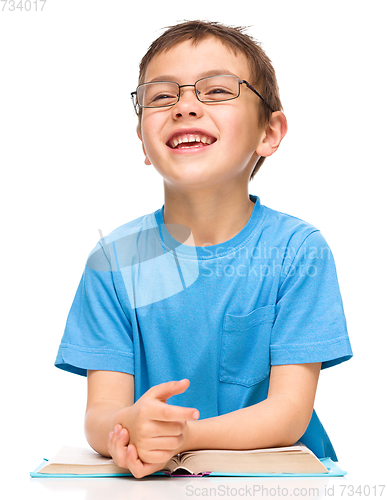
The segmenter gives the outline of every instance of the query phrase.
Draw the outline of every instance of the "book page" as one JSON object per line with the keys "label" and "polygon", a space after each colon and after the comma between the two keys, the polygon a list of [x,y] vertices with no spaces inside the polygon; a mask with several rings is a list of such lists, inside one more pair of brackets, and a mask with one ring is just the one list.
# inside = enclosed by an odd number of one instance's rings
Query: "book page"
{"label": "book page", "polygon": [[299,443],[295,445],[287,447],[270,448],[250,450],[201,450],[183,453],[181,459],[181,467],[186,469],[196,474],[208,472],[247,473],[327,473],[328,471],[325,466],[321,463],[309,449]]}
{"label": "book page", "polygon": [[47,465],[52,464],[60,464],[83,465],[93,466],[106,465],[115,465],[114,461],[110,458],[104,457],[90,449],[65,446],[51,459],[50,459]]}
{"label": "book page", "polygon": [[283,452],[304,452],[308,453],[313,454],[309,449],[299,442],[294,445],[287,447],[270,448],[266,448],[247,450],[228,450],[218,449],[188,451],[181,453],[181,460],[182,462],[190,456],[194,454],[214,454],[212,453],[220,454],[218,453],[227,454],[236,454],[234,455],[243,454],[243,455],[250,454],[264,453]]}

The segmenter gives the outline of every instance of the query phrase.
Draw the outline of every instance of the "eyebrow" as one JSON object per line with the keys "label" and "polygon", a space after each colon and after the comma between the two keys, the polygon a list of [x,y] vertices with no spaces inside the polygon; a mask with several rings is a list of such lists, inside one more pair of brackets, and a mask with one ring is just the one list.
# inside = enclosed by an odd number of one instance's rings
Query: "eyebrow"
{"label": "eyebrow", "polygon": [[[211,76],[224,75],[230,75],[234,76],[238,76],[226,69],[218,69],[216,70],[210,70],[199,74],[197,80]],[[162,75],[154,78],[147,83],[158,81],[169,81],[176,82],[177,79],[176,76],[170,75]]]}

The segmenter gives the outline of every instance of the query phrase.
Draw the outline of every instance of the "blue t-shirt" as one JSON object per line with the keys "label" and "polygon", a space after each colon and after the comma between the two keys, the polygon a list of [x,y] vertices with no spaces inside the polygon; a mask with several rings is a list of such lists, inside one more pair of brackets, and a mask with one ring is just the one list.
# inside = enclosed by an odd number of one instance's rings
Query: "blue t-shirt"
{"label": "blue t-shirt", "polygon": [[[169,399],[169,403],[199,409],[201,419],[217,416],[258,403],[267,398],[271,365],[277,365],[322,362],[323,369],[348,360],[352,355],[333,256],[320,231],[304,221],[261,205],[258,197],[249,195],[255,205],[249,220],[243,229],[230,240],[216,245],[197,247],[185,244],[190,231],[183,226],[164,224],[163,208],[120,227],[99,241],[89,257],[70,312],[55,364],[65,370],[85,376],[88,369],[118,371],[135,375],[135,402],[152,386],[168,381],[188,378],[191,384],[186,391]],[[317,414],[313,412],[312,419],[301,441],[319,457],[337,457]]]}

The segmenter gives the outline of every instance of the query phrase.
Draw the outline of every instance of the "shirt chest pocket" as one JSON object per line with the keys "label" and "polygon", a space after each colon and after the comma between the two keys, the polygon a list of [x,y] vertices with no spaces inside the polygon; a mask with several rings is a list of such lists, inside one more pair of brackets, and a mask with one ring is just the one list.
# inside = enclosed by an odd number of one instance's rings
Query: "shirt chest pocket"
{"label": "shirt chest pocket", "polygon": [[260,382],[270,375],[270,340],[272,327],[275,315],[275,305],[268,305],[270,306],[261,307],[244,316],[237,316],[228,314],[224,315],[220,355],[219,378],[221,382],[237,384],[249,387]]}

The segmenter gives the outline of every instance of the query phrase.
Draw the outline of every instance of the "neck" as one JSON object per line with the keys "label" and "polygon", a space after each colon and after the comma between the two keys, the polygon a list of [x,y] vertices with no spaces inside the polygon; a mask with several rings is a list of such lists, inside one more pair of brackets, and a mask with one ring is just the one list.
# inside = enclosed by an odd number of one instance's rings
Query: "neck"
{"label": "neck", "polygon": [[201,246],[214,245],[225,242],[238,234],[248,222],[255,204],[249,198],[247,186],[243,189],[233,189],[229,190],[223,189],[194,192],[180,192],[174,191],[165,186],[164,217],[165,224],[181,224],[189,227],[193,236],[185,244],[190,245]]}

